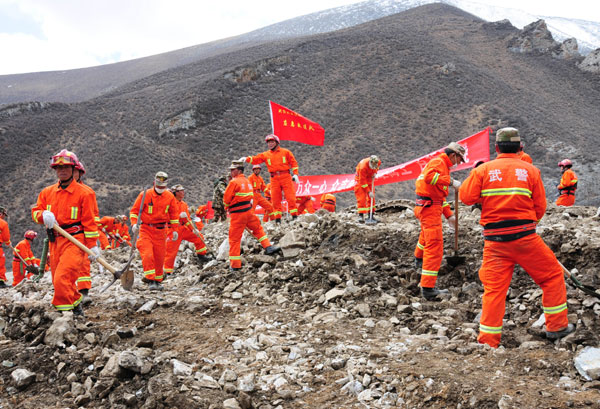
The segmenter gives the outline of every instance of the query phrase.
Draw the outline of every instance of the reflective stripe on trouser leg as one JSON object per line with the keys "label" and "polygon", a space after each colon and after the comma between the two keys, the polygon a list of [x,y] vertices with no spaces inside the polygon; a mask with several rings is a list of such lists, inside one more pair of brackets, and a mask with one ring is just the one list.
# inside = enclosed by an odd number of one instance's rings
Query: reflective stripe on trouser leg
{"label": "reflective stripe on trouser leg", "polygon": [[174,231],[178,232],[178,239],[174,241],[171,239],[166,242],[166,246],[165,257],[163,265],[163,271],[167,273],[172,273],[174,269],[174,265],[175,261],[181,242],[183,238],[182,230],[188,230],[179,226],[173,229]]}
{"label": "reflective stripe on trouser leg", "polygon": [[91,274],[91,265],[90,261],[88,257],[84,257],[83,264],[77,280],[77,289],[80,290],[91,289],[92,285]]}
{"label": "reflective stripe on trouser leg", "polygon": [[54,292],[52,303],[56,309],[62,311],[71,310],[77,306],[81,300],[81,296],[76,287],[76,281],[79,275],[79,270],[84,261],[83,261],[86,256],[83,251],[63,237],[56,237],[56,241],[53,244],[51,251],[56,254],[56,266],[53,270],[54,274],[53,278]]}
{"label": "reflective stripe on trouser leg", "polygon": [[246,226],[247,214],[251,214],[253,212],[246,212],[242,213],[233,213],[230,215],[229,238],[229,254],[230,266],[233,268],[240,268],[242,265],[240,253],[241,242],[242,236]]}
{"label": "reflective stripe on trouser leg", "polygon": [[248,227],[254,236],[260,243],[263,248],[268,248],[271,244],[257,216],[253,214],[248,215],[247,224]]}
{"label": "reflective stripe on trouser leg", "polygon": [[354,187],[354,191],[357,203],[357,210],[359,214],[370,214],[370,203],[371,199],[368,195],[368,190],[357,185]]}
{"label": "reflective stripe on trouser leg", "polygon": [[421,230],[423,234],[423,261],[420,284],[421,287],[434,288],[436,283],[443,256],[443,236],[441,216],[442,214],[442,208],[438,205],[434,205],[429,207],[417,207],[415,210],[415,216],[420,220],[421,226]]}
{"label": "reflective stripe on trouser leg", "polygon": [[142,225],[140,229],[140,236],[136,244],[141,256],[144,275],[148,280],[162,281],[163,277],[163,267],[166,251],[166,229],[156,229],[146,225]]}
{"label": "reflective stripe on trouser leg", "polygon": [[423,244],[425,240],[423,231],[421,230],[420,232],[418,241],[414,251],[414,255],[416,259],[417,258],[422,259],[423,257],[424,244]]}
{"label": "reflective stripe on trouser leg", "polygon": [[200,232],[200,237],[195,235],[193,232],[186,228],[181,229],[180,237],[184,240],[193,244],[195,248],[195,254],[206,254],[207,250],[205,243],[203,239],[203,236]]}

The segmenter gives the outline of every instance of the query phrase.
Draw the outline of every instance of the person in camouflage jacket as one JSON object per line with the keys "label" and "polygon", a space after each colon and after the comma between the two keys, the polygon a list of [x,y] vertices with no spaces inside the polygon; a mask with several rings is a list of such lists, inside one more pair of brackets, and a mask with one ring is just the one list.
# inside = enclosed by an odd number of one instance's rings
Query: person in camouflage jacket
{"label": "person in camouflage jacket", "polygon": [[227,187],[228,181],[226,176],[222,176],[215,181],[213,187],[213,196],[212,207],[214,211],[214,223],[218,222],[227,218],[226,212],[224,207],[223,198],[224,193]]}

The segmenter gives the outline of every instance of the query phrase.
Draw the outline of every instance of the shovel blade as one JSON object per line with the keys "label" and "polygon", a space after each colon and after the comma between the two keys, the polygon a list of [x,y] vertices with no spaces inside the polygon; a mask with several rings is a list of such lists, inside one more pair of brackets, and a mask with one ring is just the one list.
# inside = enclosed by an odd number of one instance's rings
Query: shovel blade
{"label": "shovel blade", "polygon": [[134,274],[133,270],[127,270],[122,273],[120,277],[121,284],[122,288],[128,291],[131,291],[134,281]]}
{"label": "shovel blade", "polygon": [[456,267],[460,265],[465,263],[467,257],[463,256],[453,255],[455,256],[450,256],[446,257],[447,263],[452,267]]}

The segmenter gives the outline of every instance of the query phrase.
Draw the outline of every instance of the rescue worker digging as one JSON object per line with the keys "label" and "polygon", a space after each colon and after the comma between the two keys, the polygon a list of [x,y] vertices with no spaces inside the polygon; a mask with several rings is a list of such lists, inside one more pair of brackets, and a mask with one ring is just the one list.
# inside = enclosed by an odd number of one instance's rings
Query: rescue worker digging
{"label": "rescue worker digging", "polygon": [[336,199],[334,195],[329,193],[326,193],[321,196],[320,204],[322,208],[330,212],[335,213],[336,207]]}
{"label": "rescue worker digging", "polygon": [[295,188],[292,182],[299,183],[298,170],[298,164],[293,154],[288,150],[280,147],[280,140],[276,135],[271,134],[264,137],[268,147],[268,150],[255,156],[243,157],[239,161],[245,161],[252,164],[266,163],[270,176],[272,204],[274,209],[274,217],[277,223],[281,223],[282,211],[282,190],[289,207],[289,213],[294,218],[298,216],[298,212],[296,206]]}
{"label": "rescue worker digging", "polygon": [[170,190],[174,195],[176,200],[177,213],[179,216],[179,226],[172,228],[171,232],[177,232],[177,237],[167,237],[166,255],[164,265],[164,272],[167,276],[173,273],[175,261],[182,239],[194,244],[196,254],[201,264],[211,260],[206,256],[207,250],[203,237],[198,228],[192,222],[187,203],[183,200],[185,196],[185,190],[181,183],[173,186]]}
{"label": "rescue worker digging", "polygon": [[520,140],[519,131],[514,128],[502,128],[496,132],[496,150],[499,154],[496,159],[486,163],[473,170],[460,188],[460,200],[468,205],[481,201],[482,207],[480,223],[484,228],[483,234],[484,238],[483,261],[478,275],[484,287],[478,342],[487,344],[495,348],[500,345],[507,292],[509,288],[515,264],[519,264],[543,290],[542,303],[546,325],[546,337],[553,340],[561,338],[575,330],[574,326],[568,323],[566,291],[563,269],[553,253],[536,232],[536,225],[544,215],[546,208],[545,191],[539,170],[534,166],[519,159],[517,154]]}
{"label": "rescue worker digging", "polygon": [[280,247],[272,246],[258,218],[254,213],[252,209],[252,203],[253,191],[252,186],[243,173],[244,165],[244,161],[236,161],[229,167],[232,179],[229,183],[223,198],[225,207],[229,212],[230,216],[229,237],[229,252],[230,268],[233,270],[240,270],[242,266],[241,255],[241,240],[244,231],[247,227],[265,250],[265,254],[269,255],[280,251]]}
{"label": "rescue worker digging", "polygon": [[[14,249],[12,266],[13,274],[13,280],[12,287],[16,286],[25,278],[30,279],[33,275],[37,275],[39,272],[37,259],[34,256],[31,247],[32,242],[37,236],[37,232],[29,230],[24,233],[24,239],[17,244]],[[21,261],[22,258],[26,264]]]}
{"label": "rescue worker digging", "polygon": [[51,168],[55,170],[58,182],[43,189],[38,196],[37,202],[32,208],[31,214],[34,222],[45,225],[50,236],[50,261],[54,291],[52,303],[58,311],[72,311],[78,315],[83,315],[83,310],[80,304],[82,296],[77,289],[77,281],[82,266],[86,257],[85,253],[63,236],[55,235],[52,229],[56,224],[91,250],[93,254],[90,258],[95,261],[100,254],[100,250],[96,244],[98,237],[98,227],[95,220],[94,210],[97,206],[94,195],[90,191],[74,180],[74,169],[78,162],[76,155],[72,152],[64,150],[53,156],[50,164]]}
{"label": "rescue worker digging", "polygon": [[559,196],[556,201],[556,206],[572,206],[575,201],[575,194],[577,187],[577,177],[571,168],[572,168],[572,163],[570,159],[565,159],[558,163],[558,165],[562,170],[562,175],[560,183],[557,187],[559,192]]}
{"label": "rescue worker digging", "polygon": [[[374,193],[372,190],[373,182],[381,164],[381,160],[375,155],[373,155],[368,158],[362,159],[356,167],[354,191],[357,203],[357,209],[359,216],[358,222],[364,223],[364,214],[373,214],[375,203]],[[371,222],[377,222],[377,220],[371,217]]]}
{"label": "rescue worker digging", "polygon": [[428,300],[436,300],[440,294],[448,293],[448,291],[434,288],[436,283],[443,256],[443,241],[442,220],[443,206],[451,185],[457,190],[461,182],[450,177],[450,169],[464,161],[465,149],[457,143],[452,142],[445,148],[444,152],[430,161],[425,167],[417,179],[416,184],[416,205],[414,209],[415,215],[420,222],[421,230],[415,256],[420,255],[420,243],[422,247],[422,259],[416,258],[416,267],[421,270],[420,284],[422,296]]}
{"label": "rescue worker digging", "polygon": [[272,220],[275,216],[274,209],[270,201],[265,198],[262,194],[266,187],[266,185],[263,179],[260,175],[261,170],[261,166],[257,164],[252,167],[252,174],[248,178],[253,188],[253,209],[254,211],[257,205],[262,207],[267,220]]}
{"label": "rescue worker digging", "polygon": [[[178,204],[173,194],[167,190],[168,175],[164,172],[160,171],[155,174],[154,186],[146,191],[144,202],[142,204],[143,191],[139,194],[131,209],[130,216],[133,233],[136,234],[138,217],[141,212],[141,226],[139,230],[139,237],[135,244],[141,255],[144,278],[141,280],[149,284],[149,290],[162,290],[163,272],[166,250],[166,239],[168,234],[169,226],[175,226],[179,224]],[[178,240],[178,233],[175,229],[171,234],[174,240]]]}
{"label": "rescue worker digging", "polygon": [[5,219],[7,218],[7,211],[5,207],[0,206],[0,288],[6,288],[6,269],[5,265],[6,261],[3,250],[2,245],[5,244],[9,246],[11,245],[10,236],[10,230],[8,224]]}

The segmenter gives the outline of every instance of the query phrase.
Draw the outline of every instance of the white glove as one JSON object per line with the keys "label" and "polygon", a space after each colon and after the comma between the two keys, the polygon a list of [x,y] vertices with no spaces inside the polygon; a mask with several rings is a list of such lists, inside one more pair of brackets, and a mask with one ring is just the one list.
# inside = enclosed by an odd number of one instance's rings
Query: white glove
{"label": "white glove", "polygon": [[456,189],[457,189],[461,186],[461,182],[460,181],[456,179],[452,179],[452,186]]}
{"label": "white glove", "polygon": [[447,217],[447,222],[450,228],[454,229],[456,219],[454,215],[453,215],[448,218]]}
{"label": "white glove", "polygon": [[56,222],[56,220],[55,216],[52,212],[48,210],[44,210],[42,214],[43,218],[44,226],[45,224],[46,228],[51,229],[53,228]]}
{"label": "white glove", "polygon": [[132,232],[135,234],[138,230],[139,228],[137,224],[133,224],[135,225],[132,225]]}
{"label": "white glove", "polygon": [[241,162],[246,162],[247,157],[241,157],[237,160]]}
{"label": "white glove", "polygon": [[177,241],[178,237],[178,232],[176,231],[174,231],[172,235],[172,241]]}
{"label": "white glove", "polygon": [[90,249],[93,254],[88,255],[89,260],[93,262],[97,260],[97,258],[101,256],[101,252],[98,246],[95,246]]}
{"label": "white glove", "polygon": [[298,175],[294,175],[296,174],[292,175],[292,179],[295,183],[299,183],[299,179]]}
{"label": "white glove", "polygon": [[311,196],[310,199],[312,201],[316,201],[316,199],[315,198]]}
{"label": "white glove", "polygon": [[368,191],[370,192],[368,194],[369,198],[374,198],[374,195],[372,191]]}
{"label": "white glove", "polygon": [[187,213],[185,212],[181,212],[179,216],[181,218],[186,219],[187,217]]}
{"label": "white glove", "polygon": [[121,237],[119,233],[116,233],[115,236],[116,238],[121,239]]}

